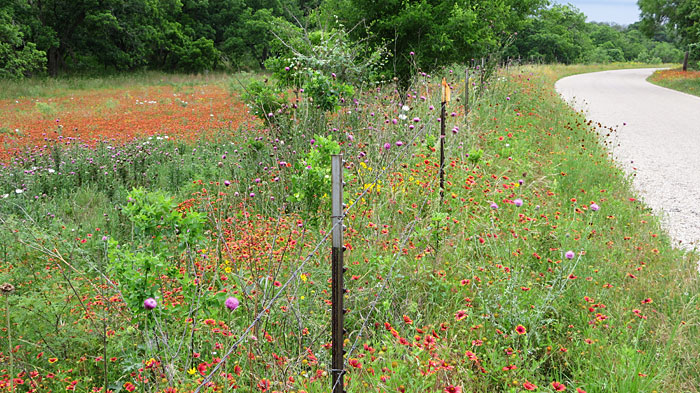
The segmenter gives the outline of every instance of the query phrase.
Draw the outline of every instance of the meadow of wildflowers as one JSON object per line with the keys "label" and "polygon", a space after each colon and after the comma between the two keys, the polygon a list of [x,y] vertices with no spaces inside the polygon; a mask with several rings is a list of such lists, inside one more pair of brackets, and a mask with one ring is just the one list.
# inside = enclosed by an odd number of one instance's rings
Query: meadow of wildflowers
{"label": "meadow of wildflowers", "polygon": [[[595,128],[556,97],[551,73],[521,66],[470,81],[471,112],[464,117],[464,68],[445,69],[434,75],[418,72],[406,91],[393,84],[346,89],[323,110],[299,88],[274,110],[255,118],[236,94],[229,94],[225,77],[180,90],[179,85],[59,92],[53,98],[18,97],[0,101],[0,126],[4,131],[0,190],[0,391],[15,392],[330,392],[330,242],[330,154],[342,152],[345,158],[346,363],[347,392],[697,392],[700,385],[700,299],[695,254],[673,248],[657,220],[631,190],[628,178],[609,157]],[[440,80],[444,77],[455,90],[447,107],[444,201],[438,192]]]}
{"label": "meadow of wildflowers", "polygon": [[658,85],[698,96],[700,96],[700,71],[689,71],[683,72],[682,70],[674,69],[658,70],[648,78],[649,81]]}

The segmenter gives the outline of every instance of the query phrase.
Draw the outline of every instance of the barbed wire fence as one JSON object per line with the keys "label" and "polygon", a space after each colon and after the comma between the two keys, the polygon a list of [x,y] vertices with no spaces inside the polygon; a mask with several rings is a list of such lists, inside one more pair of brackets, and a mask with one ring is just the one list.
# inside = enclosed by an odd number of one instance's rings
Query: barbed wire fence
{"label": "barbed wire fence", "polygon": [[[312,260],[326,243],[338,226],[344,229],[344,220],[389,172],[394,169],[399,160],[407,156],[418,139],[432,129],[439,116],[443,116],[439,125],[444,128],[445,120],[445,110],[436,113],[415,132],[409,141],[378,171],[373,178],[344,210],[338,220],[326,230],[324,234],[302,261],[292,272],[285,282],[268,298],[268,292],[262,302],[263,306],[252,321],[199,384],[193,393],[198,393],[209,384],[234,353],[246,340],[254,329],[277,302],[282,299],[285,292],[291,285],[298,283],[301,273],[306,265]],[[342,374],[346,373],[348,362],[352,355],[358,348],[373,314],[389,287],[387,283],[393,278],[403,250],[415,232],[417,224],[421,222],[421,216],[430,199],[436,197],[431,191],[437,181],[444,181],[445,155],[444,150],[438,170],[427,185],[428,191],[419,206],[412,220],[404,226],[398,248],[392,258],[392,262],[385,276],[374,286],[376,294],[361,317],[360,328],[354,333],[355,337],[348,351],[344,353],[342,370],[335,370],[330,366],[326,369],[331,372],[338,371]],[[471,88],[469,79],[470,73],[465,70],[464,94],[465,120],[470,109],[470,101],[476,101],[479,97],[470,97],[469,92]],[[314,342],[322,336],[330,333],[329,330],[320,330],[314,338]],[[297,367],[304,357],[300,355],[294,363],[285,368],[292,368]],[[332,391],[336,391],[342,378],[338,378],[332,385]],[[449,144],[448,148],[451,154],[456,144]],[[440,192],[444,194],[444,184],[441,184]],[[444,143],[445,136],[441,135],[440,140]],[[484,81],[480,81],[482,89]]]}

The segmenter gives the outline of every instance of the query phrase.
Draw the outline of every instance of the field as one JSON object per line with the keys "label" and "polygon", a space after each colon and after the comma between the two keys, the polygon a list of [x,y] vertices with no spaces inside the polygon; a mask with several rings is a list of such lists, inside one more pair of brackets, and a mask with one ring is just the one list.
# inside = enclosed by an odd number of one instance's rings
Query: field
{"label": "field", "polygon": [[[345,160],[346,366],[346,392],[699,392],[700,308],[697,253],[676,249],[605,148],[605,139],[616,130],[588,122],[560,101],[552,86],[557,78],[591,68],[518,66],[469,80],[469,115],[465,116],[463,67],[445,68],[435,76],[419,72],[406,90],[394,85],[359,88],[345,94],[336,110],[322,111],[303,90],[288,94],[287,103],[256,118],[241,100],[245,92],[237,80],[273,77],[222,74],[193,78],[155,74],[109,81],[69,81],[52,85],[6,84],[0,104],[0,291],[0,391],[157,392],[330,392],[330,154],[342,152]],[[446,117],[444,201],[440,196],[440,81],[444,76],[453,89]]]}
{"label": "field", "polygon": [[700,71],[691,71],[683,72],[682,70],[674,69],[669,70],[663,70],[655,72],[648,80],[653,83],[661,86],[680,91],[693,95],[700,96]]}

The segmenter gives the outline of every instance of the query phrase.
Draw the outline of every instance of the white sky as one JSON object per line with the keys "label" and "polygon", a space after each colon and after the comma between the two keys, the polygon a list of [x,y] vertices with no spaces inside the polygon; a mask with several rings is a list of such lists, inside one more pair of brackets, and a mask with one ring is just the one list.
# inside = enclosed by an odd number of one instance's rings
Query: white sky
{"label": "white sky", "polygon": [[553,3],[565,4],[569,4],[573,5],[581,11],[587,16],[587,21],[592,22],[613,22],[624,25],[633,23],[639,20],[639,16],[640,12],[637,5],[637,0],[554,0]]}

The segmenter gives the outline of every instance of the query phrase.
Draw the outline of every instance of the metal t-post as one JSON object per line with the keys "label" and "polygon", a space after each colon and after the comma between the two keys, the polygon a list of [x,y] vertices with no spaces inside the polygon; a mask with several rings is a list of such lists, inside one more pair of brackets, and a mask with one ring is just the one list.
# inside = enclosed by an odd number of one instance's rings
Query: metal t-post
{"label": "metal t-post", "polygon": [[344,248],[343,241],[343,155],[332,155],[332,263],[332,357],[331,372],[333,393],[344,393],[344,327],[344,316],[343,299],[345,291],[343,278],[344,274],[343,255]]}

